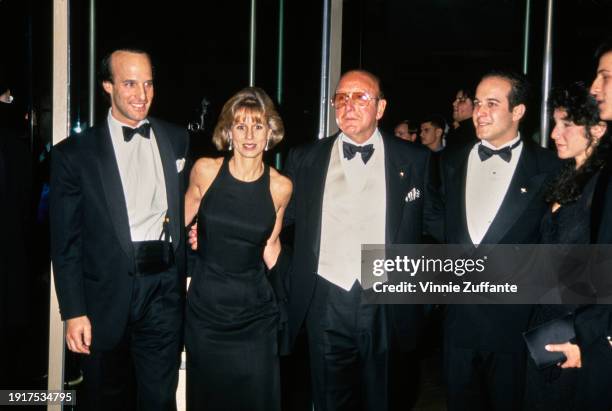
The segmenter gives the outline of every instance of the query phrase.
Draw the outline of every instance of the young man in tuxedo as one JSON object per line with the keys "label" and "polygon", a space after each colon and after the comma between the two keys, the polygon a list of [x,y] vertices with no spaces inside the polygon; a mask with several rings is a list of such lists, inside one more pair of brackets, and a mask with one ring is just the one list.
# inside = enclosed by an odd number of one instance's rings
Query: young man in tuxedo
{"label": "young man in tuxedo", "polygon": [[[381,91],[379,79],[368,71],[354,70],[342,75],[332,100],[340,133],[290,151],[285,169],[294,186],[294,194],[286,214],[286,225],[294,225],[294,246],[289,292],[289,320],[292,342],[305,322],[308,338],[315,410],[386,410],[390,408],[389,389],[390,354],[397,342],[405,351],[414,348],[421,318],[421,307],[405,305],[360,305],[362,287],[360,282],[361,244],[421,243],[424,203],[428,193],[425,176],[429,154],[425,148],[381,133],[377,125],[384,113],[387,103]],[[277,266],[282,267],[287,261],[282,253]],[[404,373],[417,372],[405,369]],[[410,192],[419,194],[408,197]]]}
{"label": "young man in tuxedo", "polygon": [[[612,408],[612,391],[609,386],[608,376],[612,368],[612,305],[599,305],[591,311],[588,321],[588,329],[590,333],[582,339],[589,341],[582,356],[582,367],[576,402],[586,409],[603,410]],[[592,241],[599,244],[612,244],[612,158],[609,156],[598,178],[592,200],[591,213]],[[610,125],[612,121],[612,37],[599,46],[595,56],[598,64],[595,78],[591,86],[591,92],[598,104],[601,119],[608,122],[608,135],[604,137],[610,141]]]}
{"label": "young man in tuxedo", "polygon": [[[612,174],[612,157],[607,162],[607,163],[597,184],[594,196],[594,201],[592,206],[593,222],[592,226],[596,229],[593,240],[599,243],[612,243],[612,180],[609,175]],[[610,128],[610,122],[612,122],[612,37],[599,46],[595,56],[598,62],[597,72],[590,89],[591,93],[598,103],[601,119],[608,122],[608,134],[611,133]]]}
{"label": "young man in tuxedo", "polygon": [[[543,195],[545,184],[559,167],[555,154],[521,139],[518,126],[526,111],[528,86],[524,76],[508,71],[494,71],[485,75],[478,85],[474,101],[473,120],[479,142],[461,149],[447,152],[442,158],[442,189],[444,228],[441,240],[449,244],[529,244],[538,242],[540,221],[547,208]],[[449,305],[445,321],[444,362],[449,410],[516,410],[521,408],[524,375],[525,351],[521,333],[526,330],[531,310],[530,305]]]}
{"label": "young man in tuxedo", "polygon": [[141,50],[119,49],[105,57],[101,65],[102,85],[112,104],[107,117],[100,125],[68,138],[55,146],[52,152],[50,211],[52,259],[61,314],[66,326],[66,342],[70,350],[83,355],[84,390],[77,403],[80,410],[176,410],[175,398],[182,345],[185,255],[183,212],[184,185],[182,168],[188,144],[187,131],[147,115],[154,97],[153,71],[149,55]]}

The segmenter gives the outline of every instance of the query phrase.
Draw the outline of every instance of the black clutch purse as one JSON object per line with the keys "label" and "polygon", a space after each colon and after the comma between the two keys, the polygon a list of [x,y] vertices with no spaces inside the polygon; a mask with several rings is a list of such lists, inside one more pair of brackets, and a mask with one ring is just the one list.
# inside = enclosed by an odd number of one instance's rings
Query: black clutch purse
{"label": "black clutch purse", "polygon": [[545,323],[529,330],[523,333],[523,337],[527,345],[531,357],[539,369],[543,369],[566,361],[565,355],[561,352],[549,352],[544,347],[548,344],[561,344],[575,339],[576,336],[574,326],[574,315],[571,313],[559,318]]}

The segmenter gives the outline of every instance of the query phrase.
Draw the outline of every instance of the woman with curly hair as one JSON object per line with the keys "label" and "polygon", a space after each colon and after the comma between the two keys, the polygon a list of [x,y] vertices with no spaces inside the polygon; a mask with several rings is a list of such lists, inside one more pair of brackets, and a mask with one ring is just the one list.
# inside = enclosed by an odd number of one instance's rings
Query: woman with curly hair
{"label": "woman with curly hair", "polygon": [[[590,210],[595,184],[610,152],[610,137],[606,132],[606,123],[600,120],[596,102],[583,83],[575,83],[566,88],[555,90],[550,101],[555,125],[551,135],[556,145],[558,157],[566,161],[564,168],[548,189],[546,199],[550,204],[550,210],[544,217],[541,224],[542,244],[591,244],[591,214]],[[525,409],[533,410],[609,410],[610,404],[597,404],[597,400],[589,399],[590,405],[583,401],[585,389],[583,382],[590,370],[581,368],[586,356],[590,356],[593,351],[599,351],[601,345],[609,350],[608,343],[605,339],[605,327],[601,327],[601,335],[596,331],[598,327],[592,321],[601,317],[598,312],[610,309],[606,305],[577,305],[559,304],[555,305],[539,305],[535,308],[530,326],[535,327],[573,312],[576,341],[550,341],[544,348],[549,351],[563,352],[566,360],[540,371],[530,359],[527,365]]]}

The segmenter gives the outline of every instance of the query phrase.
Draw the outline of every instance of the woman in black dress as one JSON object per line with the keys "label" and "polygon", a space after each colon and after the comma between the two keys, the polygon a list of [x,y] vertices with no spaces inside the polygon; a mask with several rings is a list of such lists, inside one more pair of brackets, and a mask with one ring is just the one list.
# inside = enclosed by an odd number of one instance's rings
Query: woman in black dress
{"label": "woman in black dress", "polygon": [[[549,189],[547,199],[551,205],[549,212],[544,216],[541,227],[543,244],[587,244],[591,243],[590,210],[595,184],[610,151],[610,136],[606,134],[606,123],[601,121],[596,103],[583,83],[574,83],[569,88],[556,90],[552,95],[551,103],[555,125],[551,135],[556,145],[558,157],[566,161],[565,167]],[[525,410],[603,410],[610,410],[612,404],[599,404],[597,399],[585,397],[585,382],[593,371],[590,367],[581,368],[585,359],[608,348],[608,356],[599,359],[609,363],[612,375],[612,352],[606,339],[607,324],[599,324],[597,319],[606,318],[611,307],[602,305],[537,305],[530,323],[532,327],[574,312],[574,322],[577,338],[576,342],[549,341],[546,350],[563,352],[567,359],[563,362],[543,370],[538,370],[533,361],[529,358],[527,368]]]}
{"label": "woman in black dress", "polygon": [[230,155],[223,158],[201,158],[194,165],[185,199],[185,220],[190,223],[196,216],[198,223],[198,252],[187,297],[185,342],[187,355],[187,406],[189,410],[280,410],[280,390],[278,344],[279,308],[267,274],[275,265],[281,249],[279,238],[284,211],[290,199],[292,188],[291,181],[263,162],[263,153],[282,139],[284,131],[282,122],[269,96],[260,88],[251,87],[242,90],[227,101],[223,108],[212,139],[219,150],[228,150]]}

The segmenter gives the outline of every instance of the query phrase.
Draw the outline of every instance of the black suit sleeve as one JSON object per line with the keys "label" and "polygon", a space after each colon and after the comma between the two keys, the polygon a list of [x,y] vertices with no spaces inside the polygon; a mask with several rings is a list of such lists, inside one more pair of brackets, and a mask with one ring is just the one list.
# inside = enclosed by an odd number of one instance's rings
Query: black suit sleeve
{"label": "black suit sleeve", "polygon": [[285,211],[283,223],[283,227],[291,226],[294,224],[295,216],[296,180],[296,152],[295,148],[289,151],[283,172],[292,182],[294,190],[293,194],[287,207]]}
{"label": "black suit sleeve", "polygon": [[430,153],[426,168],[425,182],[426,192],[423,215],[424,235],[431,237],[439,243],[444,243],[444,219],[445,215],[444,211],[443,190],[442,157],[438,154],[432,155]]}
{"label": "black suit sleeve", "polygon": [[51,255],[55,277],[55,284],[59,302],[62,319],[69,319],[87,314],[84,293],[82,265],[82,251],[83,241],[81,228],[82,224],[82,196],[79,178],[69,157],[60,149],[53,149],[51,157],[50,195],[50,215]]}
{"label": "black suit sleeve", "polygon": [[612,244],[612,180],[611,176],[612,172],[612,164],[607,164],[602,171],[598,179],[592,201],[592,219],[591,224],[593,228],[592,232],[593,236],[593,242],[601,244]]}
{"label": "black suit sleeve", "polygon": [[[289,151],[283,172],[292,182],[293,186],[293,192],[284,214],[283,227],[281,234],[282,250],[275,267],[274,268],[278,286],[281,284],[284,290],[291,290],[291,278],[293,255],[293,246],[295,230],[296,196],[300,194],[296,191],[300,188],[296,183],[297,176],[298,158],[297,150],[294,148]],[[288,294],[286,297],[289,298]]]}

